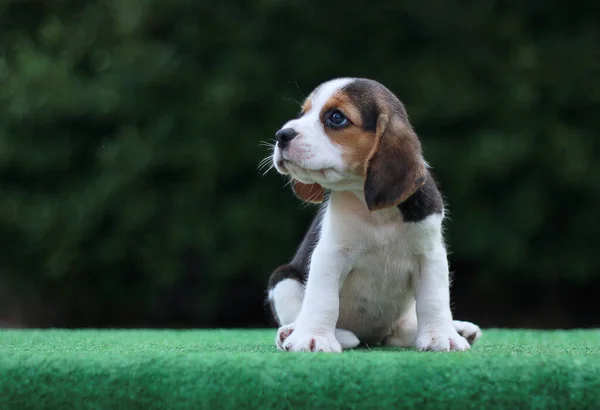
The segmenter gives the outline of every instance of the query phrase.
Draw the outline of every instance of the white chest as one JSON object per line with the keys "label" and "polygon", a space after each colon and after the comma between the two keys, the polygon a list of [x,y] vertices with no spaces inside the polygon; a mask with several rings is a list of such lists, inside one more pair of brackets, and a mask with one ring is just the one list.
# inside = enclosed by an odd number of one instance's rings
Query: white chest
{"label": "white chest", "polygon": [[340,290],[340,314],[337,326],[351,331],[364,340],[375,339],[385,336],[395,321],[412,305],[414,298],[412,275],[417,272],[419,264],[415,247],[419,242],[414,230],[414,224],[405,224],[398,209],[391,209],[376,213],[363,212],[361,207],[347,200],[342,204],[332,203],[334,209],[329,209],[325,216],[325,228],[335,230],[335,240],[344,243],[352,260],[352,267]]}
{"label": "white chest", "polygon": [[418,260],[409,250],[407,241],[411,240],[404,235],[404,230],[400,227],[388,227],[389,229],[377,233],[376,240],[363,238],[366,246],[358,255],[353,268],[344,282],[340,294],[340,314],[339,323],[340,327],[353,331],[360,338],[367,339],[377,339],[386,335],[393,324],[411,305],[414,299],[413,282],[412,277],[418,269]]}

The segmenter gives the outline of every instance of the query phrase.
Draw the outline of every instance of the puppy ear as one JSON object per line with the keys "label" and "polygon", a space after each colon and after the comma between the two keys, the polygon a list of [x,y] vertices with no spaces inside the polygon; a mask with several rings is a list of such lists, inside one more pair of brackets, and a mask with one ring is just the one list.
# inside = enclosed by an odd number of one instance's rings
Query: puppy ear
{"label": "puppy ear", "polygon": [[424,184],[427,176],[427,170],[421,154],[421,146],[417,136],[410,126],[399,115],[383,113],[378,116],[376,128],[376,141],[367,161],[366,176],[364,187],[365,198],[367,206],[370,211],[396,206],[405,200]]}
{"label": "puppy ear", "polygon": [[310,184],[305,184],[299,181],[294,180],[292,184],[292,188],[295,195],[300,199],[304,201],[317,204],[318,203],[322,203],[324,199],[325,190],[322,186],[316,183]]}

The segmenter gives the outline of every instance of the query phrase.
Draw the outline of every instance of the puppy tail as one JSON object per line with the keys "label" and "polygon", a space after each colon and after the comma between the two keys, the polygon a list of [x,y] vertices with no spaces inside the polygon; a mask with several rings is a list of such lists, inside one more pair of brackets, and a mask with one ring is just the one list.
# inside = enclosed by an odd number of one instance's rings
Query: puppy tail
{"label": "puppy tail", "polygon": [[335,335],[343,350],[350,349],[357,347],[360,343],[359,339],[351,332],[347,330],[341,329],[336,328]]}

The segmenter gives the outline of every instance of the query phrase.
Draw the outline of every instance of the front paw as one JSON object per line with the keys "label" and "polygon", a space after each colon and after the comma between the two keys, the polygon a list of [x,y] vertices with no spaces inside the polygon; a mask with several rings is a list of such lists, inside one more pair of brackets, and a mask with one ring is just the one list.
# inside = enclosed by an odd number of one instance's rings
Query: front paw
{"label": "front paw", "polygon": [[295,326],[293,324],[280,327],[277,333],[276,342],[278,348],[284,351],[301,352],[326,352],[341,353],[342,349],[340,344],[336,338],[333,332],[329,335],[317,335],[301,330],[295,330]]}
{"label": "front paw", "polygon": [[282,326],[278,329],[275,340],[277,348],[280,350],[285,350],[284,345],[284,343],[288,337],[292,334],[295,328],[295,326],[292,322],[292,324]]}
{"label": "front paw", "polygon": [[444,328],[427,328],[419,331],[416,341],[416,349],[423,351],[464,351],[470,349],[470,343],[463,337],[452,327],[446,327]]}
{"label": "front paw", "polygon": [[471,322],[454,320],[453,324],[456,331],[468,341],[471,346],[482,336],[482,331],[478,326]]}

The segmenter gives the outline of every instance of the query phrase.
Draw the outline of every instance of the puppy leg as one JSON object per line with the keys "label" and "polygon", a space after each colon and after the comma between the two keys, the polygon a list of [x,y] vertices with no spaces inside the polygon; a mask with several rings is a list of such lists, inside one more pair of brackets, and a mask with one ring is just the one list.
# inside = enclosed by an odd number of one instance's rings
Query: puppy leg
{"label": "puppy leg", "polygon": [[[416,311],[416,306],[414,305],[396,322],[392,328],[391,333],[383,342],[384,346],[389,346],[409,348],[415,346],[418,329],[418,325]],[[471,346],[481,337],[482,333],[478,326],[470,322],[454,320],[453,325],[458,334],[465,338]]]}
{"label": "puppy leg", "polygon": [[313,252],[310,265],[310,271],[306,285],[305,293],[301,309],[296,320],[293,324],[282,326],[279,330],[276,340],[281,350],[290,351],[333,352],[342,352],[342,347],[336,336],[336,326],[339,315],[339,293],[343,283],[351,268],[348,258],[334,245],[329,245],[327,240],[323,237]]}
{"label": "puppy leg", "polygon": [[[276,344],[278,348],[283,349],[282,344],[293,331],[293,326],[291,326],[296,319],[300,311],[304,297],[304,284],[302,280],[303,274],[298,269],[291,265],[283,265],[276,269],[271,276],[269,283],[268,295],[268,299],[273,316],[281,328],[276,337]],[[352,332],[341,329],[335,329],[335,336],[342,349],[350,349],[359,345],[359,340]]]}
{"label": "puppy leg", "polygon": [[335,333],[336,338],[340,344],[343,351],[344,350],[351,349],[356,347],[360,344],[359,340],[353,332],[347,330],[336,328]]}
{"label": "puppy leg", "polygon": [[271,309],[274,318],[280,326],[290,324],[294,322],[299,314],[304,296],[304,283],[303,276],[305,275],[292,265],[289,264],[278,267],[271,275],[268,286],[268,299]]}
{"label": "puppy leg", "polygon": [[445,250],[440,248],[430,250],[425,255],[421,255],[419,262],[419,270],[415,276],[416,294],[416,312],[418,320],[418,330],[415,344],[418,350],[446,351],[461,351],[470,349],[470,343],[456,331],[452,317],[449,300],[449,269]]}

